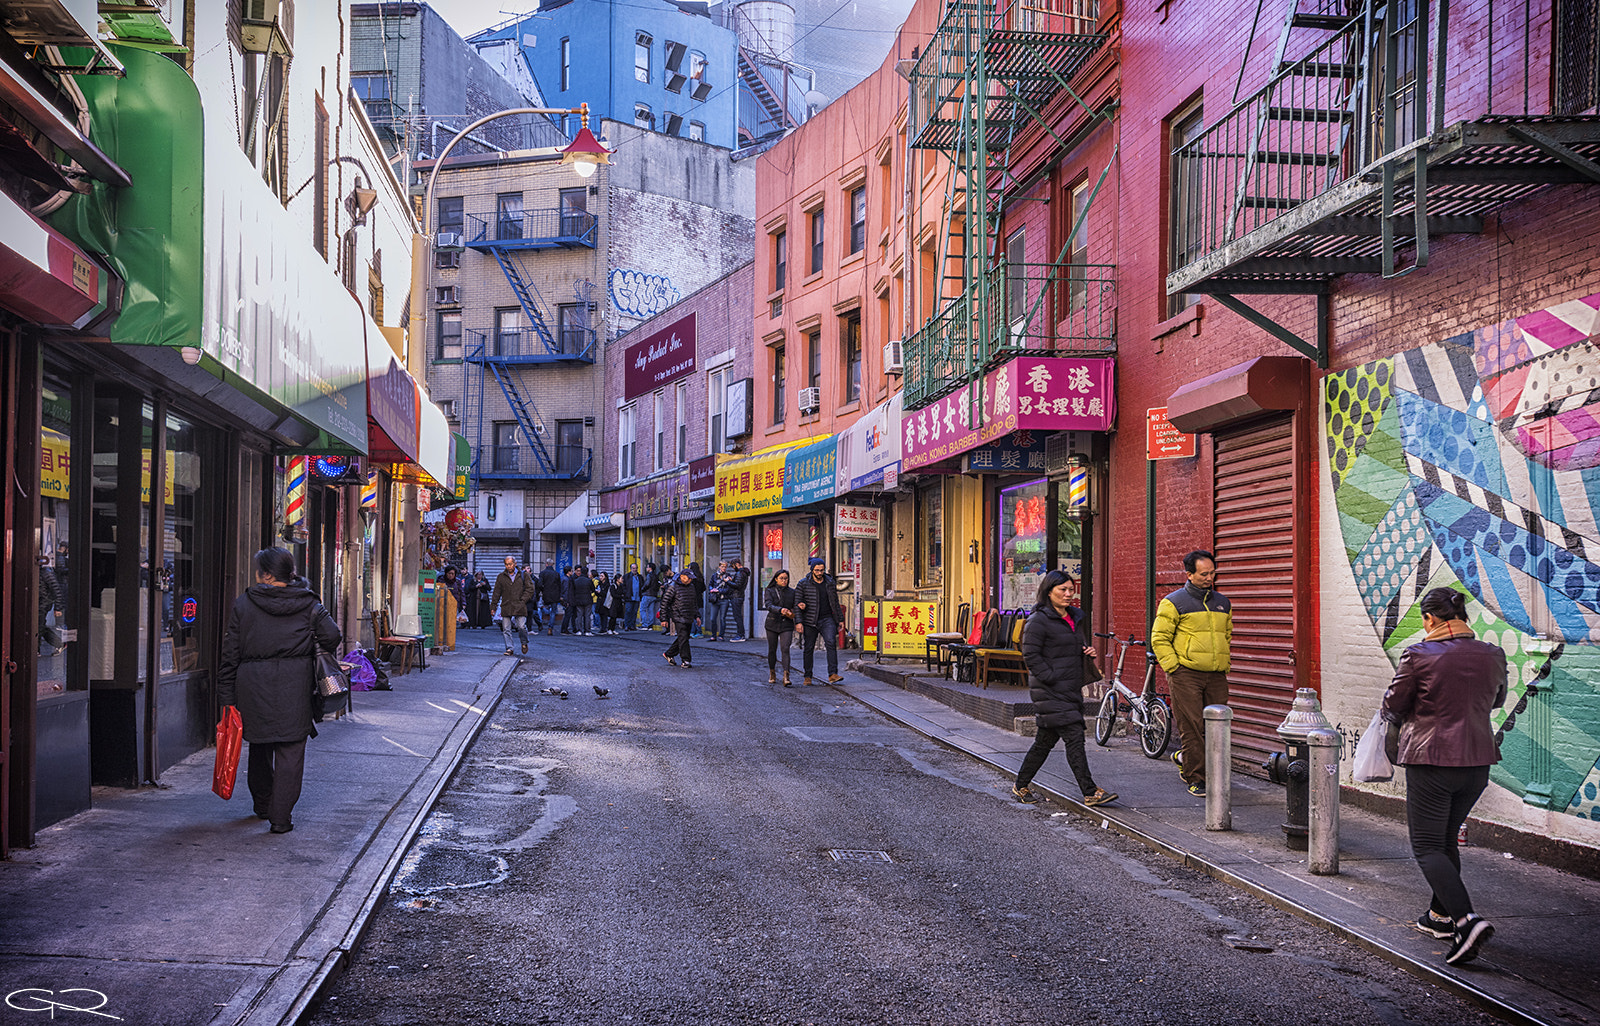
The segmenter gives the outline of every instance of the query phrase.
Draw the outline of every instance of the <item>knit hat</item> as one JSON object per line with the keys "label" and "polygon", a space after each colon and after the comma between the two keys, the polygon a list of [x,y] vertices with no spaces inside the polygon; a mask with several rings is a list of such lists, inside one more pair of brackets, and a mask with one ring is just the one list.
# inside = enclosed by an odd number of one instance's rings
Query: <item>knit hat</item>
{"label": "knit hat", "polygon": [[825,566],[825,560],[821,557],[811,557],[808,562],[808,567],[813,566]]}

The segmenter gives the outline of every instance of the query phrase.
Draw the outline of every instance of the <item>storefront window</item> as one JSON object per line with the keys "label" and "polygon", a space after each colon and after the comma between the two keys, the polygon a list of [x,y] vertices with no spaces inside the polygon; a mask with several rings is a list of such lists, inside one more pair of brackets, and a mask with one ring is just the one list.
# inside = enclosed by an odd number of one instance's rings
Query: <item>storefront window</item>
{"label": "storefront window", "polygon": [[1036,599],[1039,580],[1047,568],[1048,482],[1043,479],[1003,490],[1000,494],[999,547],[1000,606],[1007,610],[1031,608]]}
{"label": "storefront window", "polygon": [[1091,582],[1086,575],[1084,543],[1084,520],[1071,514],[1068,499],[1068,485],[1066,481],[1058,481],[1054,483],[1055,493],[1056,529],[1050,562],[1052,567],[1085,576],[1084,593],[1086,602],[1089,596]]}
{"label": "storefront window", "polygon": [[158,645],[159,671],[163,675],[193,671],[200,668],[203,639],[206,635],[208,623],[201,612],[210,608],[203,596],[201,546],[207,543],[201,536],[202,526],[212,520],[204,515],[205,491],[203,487],[201,430],[189,419],[169,413],[165,422],[166,431],[164,540],[157,584],[161,594],[161,631]]}
{"label": "storefront window", "polygon": [[73,520],[70,505],[70,477],[72,465],[72,386],[65,375],[47,371],[44,378],[40,460],[41,525],[39,543],[37,695],[42,698],[63,692],[70,686],[69,661],[76,653],[74,628],[82,625],[71,622],[72,598],[81,593],[75,585],[69,547]]}
{"label": "storefront window", "polygon": [[916,493],[916,527],[917,581],[919,586],[934,586],[942,583],[942,482],[936,481],[930,484],[919,487]]}
{"label": "storefront window", "polygon": [[[770,585],[775,574],[785,567],[784,558],[784,526],[782,521],[762,522],[759,527],[758,543],[760,547],[759,557],[761,570],[759,584],[763,590]],[[791,570],[791,584],[795,583],[794,579],[795,575]]]}

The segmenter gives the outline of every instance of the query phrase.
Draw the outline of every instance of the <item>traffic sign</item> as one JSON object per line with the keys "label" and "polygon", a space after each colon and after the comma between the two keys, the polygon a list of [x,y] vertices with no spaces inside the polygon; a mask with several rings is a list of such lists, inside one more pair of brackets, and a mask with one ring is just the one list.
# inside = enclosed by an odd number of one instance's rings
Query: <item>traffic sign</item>
{"label": "traffic sign", "polygon": [[1192,457],[1196,454],[1195,435],[1180,433],[1167,419],[1167,407],[1149,409],[1147,413],[1147,458],[1153,460]]}

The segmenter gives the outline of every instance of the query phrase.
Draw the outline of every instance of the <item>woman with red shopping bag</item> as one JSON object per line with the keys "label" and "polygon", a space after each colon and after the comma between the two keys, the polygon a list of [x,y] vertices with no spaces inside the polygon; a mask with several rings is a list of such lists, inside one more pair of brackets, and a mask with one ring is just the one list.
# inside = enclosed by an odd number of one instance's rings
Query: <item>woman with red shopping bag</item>
{"label": "woman with red shopping bag", "polygon": [[243,739],[248,743],[247,780],[256,816],[270,821],[272,834],[292,831],[291,812],[301,793],[306,739],[317,734],[313,723],[312,694],[317,649],[335,654],[342,639],[340,630],[304,580],[296,574],[293,556],[282,548],[266,548],[254,557],[256,583],[236,600],[223,638],[218,694],[223,707],[236,706],[243,721]]}

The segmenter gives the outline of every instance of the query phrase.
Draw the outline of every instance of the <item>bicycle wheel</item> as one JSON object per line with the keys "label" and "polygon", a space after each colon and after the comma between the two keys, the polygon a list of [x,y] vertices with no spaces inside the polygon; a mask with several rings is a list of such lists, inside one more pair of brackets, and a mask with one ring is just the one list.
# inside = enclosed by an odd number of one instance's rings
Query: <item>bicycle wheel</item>
{"label": "bicycle wheel", "polygon": [[1142,751],[1148,758],[1155,759],[1160,758],[1167,749],[1171,733],[1171,720],[1170,711],[1165,701],[1153,695],[1147,698],[1147,719],[1140,731],[1140,739]]}
{"label": "bicycle wheel", "polygon": [[1096,743],[1101,746],[1108,745],[1117,716],[1117,692],[1113,689],[1108,689],[1100,706],[1097,718],[1094,735]]}

